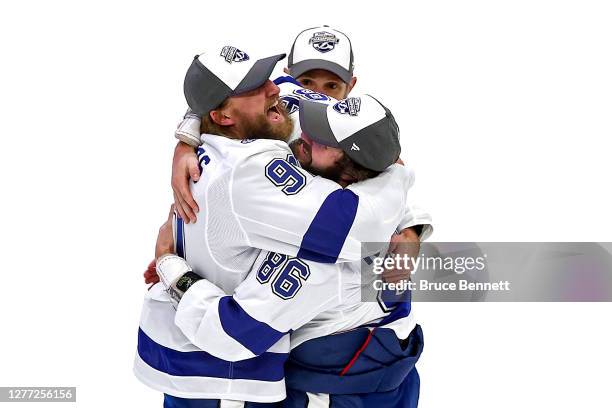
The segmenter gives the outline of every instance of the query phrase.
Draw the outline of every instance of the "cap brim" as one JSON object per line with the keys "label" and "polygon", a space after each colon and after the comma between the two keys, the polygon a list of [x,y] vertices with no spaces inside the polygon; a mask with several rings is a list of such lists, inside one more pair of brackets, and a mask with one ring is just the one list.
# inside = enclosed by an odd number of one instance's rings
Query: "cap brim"
{"label": "cap brim", "polygon": [[269,79],[277,63],[281,60],[285,58],[286,54],[280,54],[261,59],[255,62],[247,74],[238,85],[232,95],[236,95],[251,91],[260,87]]}
{"label": "cap brim", "polygon": [[299,119],[302,130],[312,140],[320,144],[332,147],[340,147],[329,125],[327,114],[327,104],[312,101],[300,100],[299,105]]}
{"label": "cap brim", "polygon": [[348,84],[352,78],[352,72],[350,72],[338,64],[327,60],[319,59],[310,59],[295,63],[289,67],[289,71],[292,77],[296,78],[309,71],[316,69],[322,69],[333,73],[339,77],[343,81]]}

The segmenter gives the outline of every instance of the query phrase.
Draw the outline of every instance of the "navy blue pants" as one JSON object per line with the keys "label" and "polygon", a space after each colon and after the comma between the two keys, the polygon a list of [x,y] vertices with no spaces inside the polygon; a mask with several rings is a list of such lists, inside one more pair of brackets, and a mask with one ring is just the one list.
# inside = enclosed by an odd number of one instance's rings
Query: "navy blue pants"
{"label": "navy blue pants", "polygon": [[423,336],[421,328],[417,325],[406,340],[400,341],[391,329],[379,328],[372,332],[364,328],[311,340],[293,349],[285,366],[287,390],[287,399],[281,404],[282,408],[305,408],[310,399],[317,400],[319,406],[328,405],[335,408],[365,408],[374,407],[397,408],[414,408],[418,406],[420,379],[415,366],[423,349]]}
{"label": "navy blue pants", "polygon": [[[381,328],[372,332],[364,328],[311,340],[301,345],[292,351],[285,368],[286,372],[287,398],[280,403],[260,403],[246,402],[243,408],[307,408],[312,398],[317,400],[317,406],[329,406],[335,408],[367,408],[374,407],[397,408],[416,408],[418,404],[420,385],[420,378],[414,365],[418,360],[423,348],[423,337],[421,328],[417,325],[408,338],[400,342],[392,330]],[[164,408],[219,408],[220,400],[186,399],[165,395]]]}
{"label": "navy blue pants", "polygon": [[[420,385],[420,379],[417,371],[415,367],[407,376],[402,384],[395,389],[390,391],[362,394],[330,394],[328,405],[331,408],[376,408],[380,407],[389,408],[416,408],[418,404]],[[279,404],[279,408],[303,408],[308,407],[309,397],[304,391],[287,390],[287,396],[286,400]]]}

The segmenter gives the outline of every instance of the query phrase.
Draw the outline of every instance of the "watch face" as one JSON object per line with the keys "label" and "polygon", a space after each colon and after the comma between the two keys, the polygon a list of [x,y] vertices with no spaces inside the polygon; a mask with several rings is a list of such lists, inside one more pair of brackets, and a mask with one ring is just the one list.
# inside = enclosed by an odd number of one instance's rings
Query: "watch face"
{"label": "watch face", "polygon": [[191,286],[196,282],[202,278],[198,275],[191,271],[184,274],[184,275],[180,277],[176,284],[176,288],[183,292],[183,293],[187,291],[189,288]]}

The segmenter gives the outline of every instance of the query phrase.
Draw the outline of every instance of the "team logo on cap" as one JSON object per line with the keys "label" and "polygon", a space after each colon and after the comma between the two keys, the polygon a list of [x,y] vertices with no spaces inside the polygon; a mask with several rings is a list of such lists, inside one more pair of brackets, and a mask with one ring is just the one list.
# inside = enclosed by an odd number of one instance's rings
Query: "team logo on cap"
{"label": "team logo on cap", "polygon": [[349,97],[334,104],[333,107],[334,110],[341,114],[348,114],[351,116],[357,116],[360,110],[361,98],[357,97]]}
{"label": "team logo on cap", "polygon": [[249,60],[249,56],[245,52],[240,50],[235,47],[229,46],[224,46],[221,51],[220,56],[224,57],[226,61],[231,64],[233,62],[240,62]]}
{"label": "team logo on cap", "polygon": [[313,48],[321,53],[325,53],[334,50],[335,46],[340,40],[333,34],[325,31],[314,33],[312,37],[309,41],[309,44],[312,44]]}
{"label": "team logo on cap", "polygon": [[303,99],[305,99],[317,101],[329,101],[330,99],[329,97],[325,95],[308,89],[302,88],[293,91],[294,94],[297,95]]}

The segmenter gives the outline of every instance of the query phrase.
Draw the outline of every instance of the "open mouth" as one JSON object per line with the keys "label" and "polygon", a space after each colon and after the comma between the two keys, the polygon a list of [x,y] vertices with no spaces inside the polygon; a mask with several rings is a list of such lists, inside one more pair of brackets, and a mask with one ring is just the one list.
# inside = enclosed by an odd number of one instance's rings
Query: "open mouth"
{"label": "open mouth", "polygon": [[279,104],[279,100],[277,99],[267,110],[266,114],[268,119],[273,122],[280,122],[284,120],[283,115],[282,115],[280,110],[281,108]]}

